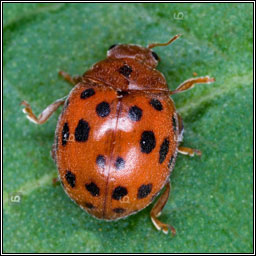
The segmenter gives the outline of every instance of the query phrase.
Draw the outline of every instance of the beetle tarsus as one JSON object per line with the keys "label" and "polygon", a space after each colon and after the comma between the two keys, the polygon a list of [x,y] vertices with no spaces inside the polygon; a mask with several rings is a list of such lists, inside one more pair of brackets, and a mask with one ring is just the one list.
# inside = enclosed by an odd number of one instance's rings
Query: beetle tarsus
{"label": "beetle tarsus", "polygon": [[182,154],[191,156],[192,158],[194,155],[201,156],[202,154],[203,153],[199,150],[191,148],[179,146],[178,148],[178,152]]}

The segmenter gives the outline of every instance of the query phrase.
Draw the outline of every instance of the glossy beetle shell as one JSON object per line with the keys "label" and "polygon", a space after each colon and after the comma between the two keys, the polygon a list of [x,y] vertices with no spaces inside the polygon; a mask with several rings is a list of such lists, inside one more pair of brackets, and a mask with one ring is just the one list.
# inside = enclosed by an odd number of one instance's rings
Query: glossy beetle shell
{"label": "glossy beetle shell", "polygon": [[[146,61],[140,58],[112,57],[110,52],[107,59],[95,64],[91,69],[84,73],[83,80],[74,87],[67,98],[56,128],[54,156],[62,183],[67,194],[85,210],[95,217],[107,220],[113,220],[125,217],[146,207],[155,197],[169,180],[170,173],[174,166],[178,144],[178,120],[173,102],[170,98],[167,84],[163,75],[153,68],[155,64],[153,59]],[[133,51],[138,46],[134,46],[129,49]],[[147,55],[152,53],[148,50]]]}

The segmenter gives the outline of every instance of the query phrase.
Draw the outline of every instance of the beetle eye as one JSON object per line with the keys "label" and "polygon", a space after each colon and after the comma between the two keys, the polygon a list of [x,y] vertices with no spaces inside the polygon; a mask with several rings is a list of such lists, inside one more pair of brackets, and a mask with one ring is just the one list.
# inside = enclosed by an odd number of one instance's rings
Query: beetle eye
{"label": "beetle eye", "polygon": [[115,47],[117,44],[114,44],[110,46],[108,50],[109,50]]}
{"label": "beetle eye", "polygon": [[158,55],[153,51],[152,50],[152,54],[156,61],[160,60],[159,59]]}

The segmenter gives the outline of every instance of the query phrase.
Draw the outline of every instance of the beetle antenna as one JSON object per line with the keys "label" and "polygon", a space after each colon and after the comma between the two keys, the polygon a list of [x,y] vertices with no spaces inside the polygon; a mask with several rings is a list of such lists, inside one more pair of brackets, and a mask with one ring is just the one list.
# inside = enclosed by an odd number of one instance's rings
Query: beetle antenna
{"label": "beetle antenna", "polygon": [[170,44],[181,36],[181,34],[178,34],[176,35],[170,39],[167,43],[155,43],[149,44],[147,48],[151,49],[158,46],[166,46]]}

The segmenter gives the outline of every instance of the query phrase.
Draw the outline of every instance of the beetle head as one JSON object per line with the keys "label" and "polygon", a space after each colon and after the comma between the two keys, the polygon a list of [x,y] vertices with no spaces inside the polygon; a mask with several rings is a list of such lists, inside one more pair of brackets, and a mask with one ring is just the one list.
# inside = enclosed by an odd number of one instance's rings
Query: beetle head
{"label": "beetle head", "polygon": [[110,46],[107,53],[107,57],[110,58],[118,59],[123,58],[130,58],[140,62],[152,68],[156,67],[160,59],[157,54],[153,51],[151,49],[157,46],[165,46],[170,44],[177,39],[180,35],[177,35],[170,39],[167,43],[155,43],[151,44],[147,47],[143,47],[138,45],[124,44],[117,44]]}
{"label": "beetle head", "polygon": [[108,58],[113,58],[117,59],[124,58],[129,58],[133,59],[153,68],[154,68],[158,65],[159,58],[155,52],[151,51],[151,49],[139,46],[140,45],[123,44],[120,44],[116,45],[112,45],[109,49],[107,53]]}

